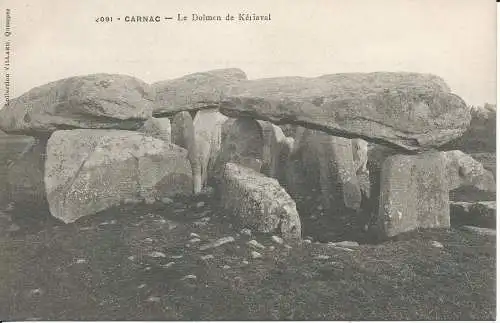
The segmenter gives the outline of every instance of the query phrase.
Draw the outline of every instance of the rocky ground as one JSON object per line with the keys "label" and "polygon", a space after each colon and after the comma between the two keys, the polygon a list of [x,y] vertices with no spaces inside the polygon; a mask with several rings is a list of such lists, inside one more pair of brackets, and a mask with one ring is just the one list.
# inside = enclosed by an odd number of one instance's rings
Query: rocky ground
{"label": "rocky ground", "polygon": [[[169,204],[118,208],[65,225],[50,217],[36,216],[37,210],[20,214],[15,208],[3,214],[6,231],[0,238],[0,319],[8,320],[495,320],[495,237],[456,228],[445,230],[429,230],[400,235],[397,239],[380,244],[328,243],[324,234],[320,244],[315,237],[307,237],[312,221],[304,220],[305,239],[300,243],[284,242],[270,234],[258,234],[232,226],[230,217],[211,205],[209,196],[193,201],[174,200]],[[321,219],[321,210],[312,209],[309,217]]]}

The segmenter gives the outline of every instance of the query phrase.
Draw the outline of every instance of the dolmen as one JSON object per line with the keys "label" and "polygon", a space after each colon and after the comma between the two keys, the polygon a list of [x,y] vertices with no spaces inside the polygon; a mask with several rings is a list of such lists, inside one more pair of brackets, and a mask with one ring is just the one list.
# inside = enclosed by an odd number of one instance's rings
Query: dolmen
{"label": "dolmen", "polygon": [[[359,140],[353,153],[353,140],[361,139],[373,144],[387,147],[389,152],[381,161],[377,183],[379,195],[376,205],[373,226],[380,236],[388,237],[419,228],[450,227],[449,204],[450,184],[446,178],[447,160],[443,152],[438,151],[440,146],[463,135],[471,121],[470,110],[462,99],[453,93],[442,79],[434,75],[411,73],[381,73],[354,73],[327,75],[315,78],[287,77],[242,81],[230,90],[219,104],[219,111],[229,117],[237,118],[242,117],[269,121],[277,125],[290,124],[303,128],[294,139],[294,148],[288,168],[293,173],[289,186],[302,186],[307,179],[312,179],[322,192],[323,200],[327,207],[337,209],[339,205],[347,209],[359,210],[363,194],[359,175],[367,173],[367,166],[358,167],[365,162],[356,151],[368,151]],[[304,179],[296,179],[302,169]]]}
{"label": "dolmen", "polygon": [[19,204],[27,200],[45,203],[54,217],[68,223],[117,205],[129,203],[152,203],[180,195],[194,196],[210,186],[215,186],[219,205],[243,225],[262,232],[280,232],[286,238],[300,238],[303,227],[295,200],[308,189],[317,191],[326,216],[334,218],[341,213],[354,217],[369,215],[371,229],[384,238],[419,228],[450,227],[449,191],[465,185],[473,185],[476,189],[494,191],[495,178],[488,169],[479,169],[474,159],[456,149],[443,150],[444,144],[458,140],[469,127],[471,112],[463,100],[452,92],[441,78],[430,74],[381,72],[332,74],[314,78],[288,77],[249,80],[241,69],[231,68],[191,74],[175,79],[149,84],[130,76],[111,74],[96,74],[66,78],[37,87],[14,99],[0,110],[0,128],[5,134],[6,148],[24,144],[0,173],[10,184],[0,192]]}

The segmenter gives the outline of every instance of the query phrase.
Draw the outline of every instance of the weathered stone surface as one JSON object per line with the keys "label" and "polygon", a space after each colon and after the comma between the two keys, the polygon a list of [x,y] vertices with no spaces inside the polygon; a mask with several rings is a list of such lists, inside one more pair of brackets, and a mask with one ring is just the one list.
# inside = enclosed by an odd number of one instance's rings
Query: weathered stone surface
{"label": "weathered stone surface", "polygon": [[44,184],[44,166],[46,155],[46,147],[47,143],[45,139],[38,139],[31,141],[31,139],[26,139],[32,143],[27,144],[24,150],[8,167],[8,179],[9,199],[17,205],[29,204],[33,204],[46,206],[46,196]]}
{"label": "weathered stone surface", "polygon": [[285,137],[282,141],[279,142],[279,153],[277,161],[277,165],[275,177],[280,183],[285,184],[287,180],[287,168],[289,164],[292,153],[294,149],[294,142],[295,144],[294,138],[289,137]]}
{"label": "weathered stone surface", "polygon": [[220,103],[220,111],[230,117],[251,116],[278,124],[294,124],[323,131],[332,135],[352,138],[356,137],[377,143],[383,143],[404,151],[420,151],[437,147],[462,135],[470,123],[470,113],[464,101],[456,95],[449,93],[449,89],[441,78],[429,74],[380,72],[366,74],[360,73],[325,75],[317,78],[285,77],[244,81],[230,91]]}
{"label": "weathered stone surface", "polygon": [[353,158],[355,173],[358,174],[369,173],[367,166],[368,156],[368,143],[364,140],[359,138],[351,139],[353,151]]}
{"label": "weathered stone surface", "polygon": [[171,142],[171,124],[170,119],[166,118],[158,118],[150,117],[138,131],[143,133],[147,135],[155,138],[160,139],[166,142]]}
{"label": "weathered stone surface", "polygon": [[493,174],[485,169],[482,164],[463,152],[458,150],[451,151],[443,152],[446,162],[446,177],[449,183],[449,189],[452,190],[460,187],[461,186],[472,186],[482,191],[496,192],[496,183]]}
{"label": "weathered stone surface", "polygon": [[301,234],[301,224],[299,216],[297,212],[295,203],[288,194],[279,184],[275,179],[270,178],[251,169],[232,163],[227,163],[224,168],[220,185],[221,204],[224,209],[238,218],[242,227],[247,227],[259,232],[279,232],[285,238],[300,238]]}
{"label": "weathered stone surface", "polygon": [[172,142],[177,145],[184,148],[188,151],[188,158],[191,164],[193,179],[193,191],[198,194],[202,186],[201,179],[201,165],[196,155],[197,148],[196,147],[195,133],[193,120],[191,114],[187,111],[181,111],[173,116],[172,127]]}
{"label": "weathered stone surface", "polygon": [[377,229],[381,237],[389,237],[419,228],[437,228],[450,226],[449,197],[448,183],[446,177],[446,160],[443,154],[438,152],[430,153],[411,156],[405,155],[397,155],[387,158],[382,167],[379,209],[377,221]]}
{"label": "weathered stone surface", "polygon": [[270,177],[278,178],[278,173],[280,168],[284,166],[283,162],[280,158],[281,153],[281,149],[287,149],[287,147],[283,147],[283,143],[286,139],[281,128],[269,122],[265,121],[258,121],[261,127],[263,136],[263,156],[262,173]]}
{"label": "weathered stone surface", "polygon": [[225,136],[217,163],[218,171],[219,173],[223,168],[224,164],[229,162],[248,167],[260,173],[264,158],[264,141],[262,129],[260,125],[257,121],[250,118],[239,118],[233,122],[229,131]]}
{"label": "weathered stone surface", "polygon": [[311,182],[308,187],[321,187],[323,206],[332,211],[342,210],[342,208],[346,208],[354,210],[359,210],[361,203],[361,193],[358,179],[357,178],[353,158],[353,148],[350,139],[332,136],[320,131],[305,129],[295,138],[301,151],[302,163],[307,180]]}
{"label": "weathered stone surface", "polygon": [[472,107],[471,112],[471,122],[465,133],[460,137],[448,143],[439,149],[444,150],[460,150],[467,153],[483,153],[485,152],[496,153],[496,105],[487,104],[482,107]]}
{"label": "weathered stone surface", "polygon": [[0,207],[6,205],[10,201],[9,187],[8,170],[18,158],[22,155],[24,151],[31,148],[34,146],[36,139],[32,137],[24,136],[9,135],[0,132]]}
{"label": "weathered stone surface", "polygon": [[0,128],[7,133],[32,135],[36,136],[41,133],[51,133],[57,130],[79,128],[106,129],[120,129],[135,130],[141,127],[145,120],[151,117],[153,108],[153,97],[147,84],[135,78],[124,75],[102,74],[94,74],[90,75],[71,77],[53,82],[34,88],[17,98],[11,100],[9,105],[0,110]]}
{"label": "weathered stone surface", "polygon": [[490,171],[494,175],[496,180],[496,153],[471,153],[470,156],[474,159],[481,163],[486,170]]}
{"label": "weathered stone surface", "polygon": [[193,170],[193,175],[196,179],[195,182],[200,185],[194,188],[194,193],[199,193],[209,177],[214,167],[221,148],[222,125],[227,119],[227,117],[223,115],[214,109],[215,110],[206,110],[198,111],[194,119],[195,147],[196,151],[193,153],[197,159],[196,163],[201,166]]}
{"label": "weathered stone surface", "polygon": [[57,131],[50,137],[47,147],[47,159],[45,163],[45,186],[50,209],[53,216],[67,223],[75,221],[81,217],[92,214],[129,201],[140,201],[152,198],[159,200],[179,194],[192,194],[192,171],[185,149],[145,135],[137,132],[116,130],[71,130],[69,131]]}
{"label": "weathered stone surface", "polygon": [[186,111],[182,111],[174,115],[171,124],[171,141],[175,144],[189,150],[190,144],[194,143],[194,128],[193,121],[192,117],[190,113]]}
{"label": "weathered stone surface", "polygon": [[242,70],[235,68],[229,68],[191,74],[176,79],[158,82],[152,85],[156,93],[156,103],[154,115],[169,115],[182,111],[195,110],[206,106],[208,102],[218,102],[224,94],[241,81],[247,79],[246,75]]}
{"label": "weathered stone surface", "polygon": [[464,224],[492,228],[496,228],[496,201],[465,202],[458,202],[452,201],[450,204],[450,210],[451,222],[455,225]]}

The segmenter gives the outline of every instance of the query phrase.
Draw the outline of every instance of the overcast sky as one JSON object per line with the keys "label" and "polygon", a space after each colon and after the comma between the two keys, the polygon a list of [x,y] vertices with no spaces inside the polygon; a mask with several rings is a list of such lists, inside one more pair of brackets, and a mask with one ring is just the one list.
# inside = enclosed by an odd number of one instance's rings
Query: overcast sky
{"label": "overcast sky", "polygon": [[[496,6],[493,0],[294,0],[257,1],[253,0],[208,1],[124,0],[40,0],[36,1],[2,0],[2,28],[5,24],[5,8],[11,9],[11,97],[15,97],[36,86],[68,76],[102,72],[133,75],[147,82],[151,82],[178,77],[190,73],[218,68],[235,67],[243,69],[251,79],[286,75],[309,76],[344,72],[401,71],[432,73],[443,77],[455,93],[463,97],[469,105],[496,101]],[[187,22],[165,21],[158,23],[124,23],[123,18],[127,15],[146,15],[175,16],[179,13],[189,15],[193,13],[225,16],[227,12],[236,15],[241,12],[271,15],[271,21],[265,23]],[[99,16],[122,17],[122,20],[107,24],[99,24],[94,21]]]}

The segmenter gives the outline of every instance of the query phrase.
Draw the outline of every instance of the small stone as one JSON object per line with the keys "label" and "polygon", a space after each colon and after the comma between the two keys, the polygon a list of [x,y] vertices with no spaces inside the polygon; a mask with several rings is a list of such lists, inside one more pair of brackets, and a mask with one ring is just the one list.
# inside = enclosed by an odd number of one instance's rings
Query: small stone
{"label": "small stone", "polygon": [[204,245],[200,247],[200,249],[201,251],[212,248],[215,248],[227,243],[234,242],[235,240],[233,237],[229,236],[228,237],[224,237],[219,239],[215,241]]}
{"label": "small stone", "polygon": [[258,259],[262,258],[262,256],[259,252],[253,251],[252,250],[251,255],[253,259]]}
{"label": "small stone", "polygon": [[149,238],[145,238],[144,241],[144,242],[151,243],[153,242],[153,239],[148,237]]}
{"label": "small stone", "polygon": [[143,288],[146,287],[146,284],[141,284],[136,288],[141,289]]}
{"label": "small stone", "polygon": [[148,267],[145,267],[144,270],[146,271],[150,271],[152,269],[149,265]]}
{"label": "small stone", "polygon": [[247,265],[250,263],[246,260],[243,260],[242,263],[243,265]]}
{"label": "small stone", "polygon": [[355,241],[343,241],[339,242],[329,242],[328,245],[331,246],[345,247],[350,248],[355,247],[359,247],[359,243]]}
{"label": "small stone", "polygon": [[229,265],[225,265],[224,264],[223,269],[227,270],[231,268]]}
{"label": "small stone", "polygon": [[29,295],[33,297],[37,297],[42,295],[43,293],[43,291],[39,288],[35,288],[37,289],[33,289],[29,291]]}
{"label": "small stone", "polygon": [[198,221],[193,222],[194,225],[198,227],[202,227],[207,225],[211,218],[209,217],[203,217]]}
{"label": "small stone", "polygon": [[161,301],[161,298],[159,297],[154,296],[150,296],[147,300],[149,302],[153,302],[157,303]]}
{"label": "small stone", "polygon": [[202,260],[206,260],[205,261],[210,259],[214,259],[214,256],[210,254],[209,255],[205,255],[200,257]]}
{"label": "small stone", "polygon": [[240,233],[243,235],[250,236],[252,235],[252,233],[250,229],[246,228],[245,228],[243,229],[242,229]]}
{"label": "small stone", "polygon": [[326,255],[317,255],[313,258],[319,260],[326,260],[330,259],[330,256]]}
{"label": "small stone", "polygon": [[337,246],[332,246],[336,249],[350,252],[354,252],[355,250],[348,248]]}
{"label": "small stone", "polygon": [[177,228],[177,224],[173,223],[175,222],[167,221],[168,223],[168,230],[172,230],[176,228]]}
{"label": "small stone", "polygon": [[444,248],[444,245],[441,243],[437,241],[431,241],[431,245],[434,247],[439,248]]}
{"label": "small stone", "polygon": [[266,247],[258,242],[259,241],[253,240],[251,240],[247,242],[248,245],[255,248],[260,249],[265,249]]}
{"label": "small stone", "polygon": [[7,230],[9,232],[15,232],[20,230],[20,228],[17,224],[14,223],[10,224],[10,225]]}
{"label": "small stone", "polygon": [[274,251],[275,249],[275,247],[274,246],[270,246],[267,248],[271,251]]}
{"label": "small stone", "polygon": [[188,248],[191,246],[188,242],[186,245],[185,243],[185,247]]}
{"label": "small stone", "polygon": [[162,203],[167,205],[173,203],[173,200],[171,198],[165,197],[161,199],[161,201]]}
{"label": "small stone", "polygon": [[200,238],[200,236],[198,234],[194,233],[190,233],[190,237],[193,238]]}
{"label": "small stone", "polygon": [[319,211],[323,210],[323,206],[321,205],[319,205],[315,208]]}
{"label": "small stone", "polygon": [[170,263],[159,265],[163,268],[168,268],[172,267],[175,263],[176,262],[168,262]]}
{"label": "small stone", "polygon": [[78,259],[74,262],[77,264],[82,264],[87,263],[87,260],[82,258]]}
{"label": "small stone", "polygon": [[194,238],[188,241],[190,242],[188,243],[192,244],[196,243],[201,241],[202,240],[198,238]]}
{"label": "small stone", "polygon": [[282,238],[274,235],[270,238],[276,243],[279,244],[283,244],[283,242],[284,242]]}
{"label": "small stone", "polygon": [[126,258],[129,260],[132,261],[136,260],[135,259],[135,257],[134,256],[130,256]]}
{"label": "small stone", "polygon": [[214,190],[214,188],[209,186],[205,186],[201,191],[202,194],[209,195],[213,194]]}
{"label": "small stone", "polygon": [[197,208],[201,208],[204,207],[205,203],[206,202],[200,201],[202,202],[198,202],[196,205]]}
{"label": "small stone", "polygon": [[154,251],[150,253],[147,255],[154,258],[164,258],[167,256],[163,253],[158,251]]}
{"label": "small stone", "polygon": [[154,204],[156,201],[156,199],[152,197],[148,197],[146,198],[145,198],[144,202],[146,203],[144,204],[150,205]]}
{"label": "small stone", "polygon": [[175,259],[179,259],[183,258],[183,255],[173,255],[171,256],[170,257],[170,258]]}
{"label": "small stone", "polygon": [[312,241],[308,239],[304,239],[303,242],[303,243],[307,244],[311,244],[312,242]]}
{"label": "small stone", "polygon": [[116,224],[117,224],[117,220],[112,220],[108,223],[113,225]]}
{"label": "small stone", "polygon": [[192,279],[194,280],[197,279],[197,276],[193,275],[194,274],[190,274],[188,275],[187,275],[182,278],[181,279],[181,280]]}

